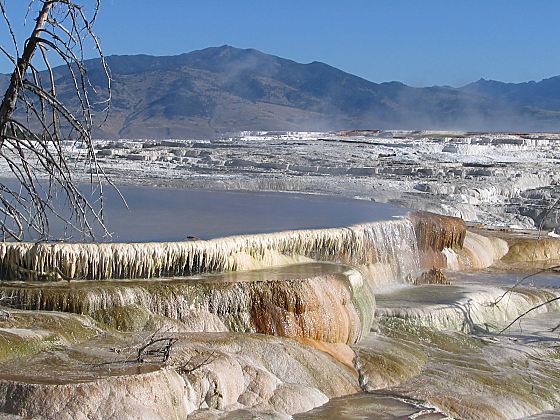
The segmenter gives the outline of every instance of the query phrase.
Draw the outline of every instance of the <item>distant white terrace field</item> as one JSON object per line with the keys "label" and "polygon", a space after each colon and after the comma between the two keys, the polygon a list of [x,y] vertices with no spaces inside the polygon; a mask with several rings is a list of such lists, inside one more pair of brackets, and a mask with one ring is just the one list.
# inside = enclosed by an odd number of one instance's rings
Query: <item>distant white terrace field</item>
{"label": "distant white terrace field", "polygon": [[[560,195],[556,186],[560,178],[557,168],[560,163],[560,134],[503,134],[491,133],[380,131],[349,131],[334,133],[308,132],[244,132],[214,140],[195,139],[175,140],[97,140],[95,144],[101,165],[117,184],[140,184],[212,189],[235,189],[269,191],[293,191],[356,197],[459,216],[467,220],[510,227],[533,228],[539,225],[546,211]],[[549,230],[559,225],[559,213],[552,211],[542,225]],[[72,153],[79,153],[80,149],[69,147]]]}

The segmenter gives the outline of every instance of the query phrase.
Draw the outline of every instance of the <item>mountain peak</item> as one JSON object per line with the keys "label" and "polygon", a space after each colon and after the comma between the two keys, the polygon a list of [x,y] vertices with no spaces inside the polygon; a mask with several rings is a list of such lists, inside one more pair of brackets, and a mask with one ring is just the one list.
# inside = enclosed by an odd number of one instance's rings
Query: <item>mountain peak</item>
{"label": "mountain peak", "polygon": [[502,82],[490,79],[482,78],[480,78],[480,79],[473,83],[473,84],[478,85],[485,85],[500,84],[504,82]]}
{"label": "mountain peak", "polygon": [[[113,82],[113,108],[106,131],[96,134],[103,137],[183,138],[190,136],[207,136],[228,131],[253,130],[331,130],[346,128],[442,129],[487,130],[559,130],[560,124],[560,78],[552,78],[536,83],[507,84],[483,78],[461,88],[413,88],[399,82],[374,83],[318,61],[304,64],[251,49],[241,49],[226,44],[174,56],[159,57],[144,55],[108,56]],[[88,73],[92,81],[103,80],[99,60],[90,60],[88,64]],[[59,67],[56,72],[64,78],[65,67]],[[60,95],[72,95],[69,91]]]}
{"label": "mountain peak", "polygon": [[186,54],[201,54],[209,56],[215,55],[225,57],[232,55],[243,55],[256,54],[266,56],[267,54],[255,49],[246,49],[235,47],[230,45],[224,44],[225,45],[204,48],[204,49],[194,51]]}

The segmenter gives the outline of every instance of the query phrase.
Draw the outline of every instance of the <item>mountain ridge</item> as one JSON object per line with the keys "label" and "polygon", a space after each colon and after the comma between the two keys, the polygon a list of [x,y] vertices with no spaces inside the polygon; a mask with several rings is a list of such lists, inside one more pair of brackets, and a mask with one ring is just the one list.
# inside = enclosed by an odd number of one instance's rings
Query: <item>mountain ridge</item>
{"label": "mountain ridge", "polygon": [[[350,129],[444,129],[522,131],[560,131],[560,75],[537,82],[509,83],[481,79],[458,88],[446,86],[414,87],[398,82],[375,83],[318,61],[304,64],[251,49],[241,49],[225,45],[172,56],[130,55],[115,55],[107,57],[112,76],[113,100],[111,113],[106,124],[94,133],[97,137],[116,138],[178,138],[190,136],[211,136],[226,132],[245,130],[327,130]],[[99,58],[85,61],[94,87],[101,88],[104,81]],[[62,97],[71,102],[72,94],[65,69],[60,67],[55,72]],[[8,82],[5,74],[0,80],[0,88]]]}

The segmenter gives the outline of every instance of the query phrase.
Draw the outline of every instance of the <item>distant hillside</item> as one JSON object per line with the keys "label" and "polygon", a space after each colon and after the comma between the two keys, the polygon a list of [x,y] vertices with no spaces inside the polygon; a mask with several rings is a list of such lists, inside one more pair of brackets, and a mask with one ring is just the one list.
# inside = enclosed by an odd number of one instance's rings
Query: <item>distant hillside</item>
{"label": "distant hillside", "polygon": [[[203,136],[234,130],[325,130],[355,128],[384,128],[543,131],[560,129],[560,77],[534,82],[513,84],[482,80],[457,89],[448,87],[413,88],[397,82],[376,84],[319,62],[303,64],[253,50],[222,46],[175,56],[159,57],[144,55],[108,57],[113,79],[112,113],[107,123],[96,136],[132,138]],[[93,84],[103,81],[98,60],[90,60],[87,64]],[[71,95],[63,68],[56,71],[64,95]],[[5,78],[0,78],[0,86],[4,84]]]}

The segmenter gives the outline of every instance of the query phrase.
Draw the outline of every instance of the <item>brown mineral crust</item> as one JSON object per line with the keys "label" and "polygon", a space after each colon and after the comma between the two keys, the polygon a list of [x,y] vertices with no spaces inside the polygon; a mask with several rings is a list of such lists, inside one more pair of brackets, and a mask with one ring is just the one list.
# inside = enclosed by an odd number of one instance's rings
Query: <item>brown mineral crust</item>
{"label": "brown mineral crust", "polygon": [[501,260],[508,263],[525,262],[534,262],[545,261],[556,262],[560,261],[560,240],[555,238],[545,237],[543,238],[527,238],[521,239],[517,238],[508,240],[509,244],[509,252]]}
{"label": "brown mineral crust", "polygon": [[423,273],[415,279],[414,284],[418,285],[429,284],[435,284],[446,285],[450,283],[445,274],[438,268],[434,267],[431,269]]}
{"label": "brown mineral crust", "polygon": [[419,211],[411,214],[410,219],[414,222],[418,245],[421,252],[429,250],[441,251],[445,248],[462,248],[466,233],[466,224],[462,219],[454,217],[440,215],[428,212]]}
{"label": "brown mineral crust", "polygon": [[279,282],[271,283],[266,287],[255,287],[250,289],[250,309],[251,323],[258,333],[288,337],[305,338],[333,343],[353,343],[360,337],[360,320],[357,312],[353,305],[351,291],[335,278],[324,277],[320,281],[328,283],[328,287],[316,287],[312,282]]}
{"label": "brown mineral crust", "polygon": [[413,222],[421,261],[420,262],[421,266],[442,268],[446,267],[447,262],[444,256],[441,252],[444,248],[462,248],[466,233],[466,224],[462,219],[454,217],[440,215],[433,213],[421,211],[416,211],[409,215],[410,220]]}

